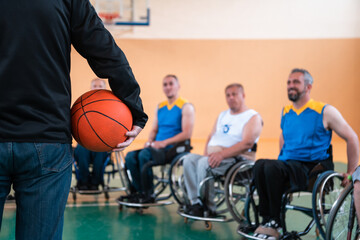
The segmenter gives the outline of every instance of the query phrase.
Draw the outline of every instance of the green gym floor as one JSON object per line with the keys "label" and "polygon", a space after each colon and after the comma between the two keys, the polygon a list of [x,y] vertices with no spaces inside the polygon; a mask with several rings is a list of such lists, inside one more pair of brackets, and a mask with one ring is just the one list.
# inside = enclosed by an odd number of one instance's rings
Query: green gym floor
{"label": "green gym floor", "polygon": [[[176,203],[170,205],[145,209],[143,213],[139,213],[133,209],[124,207],[121,212],[115,200],[121,193],[111,193],[109,201],[105,200],[104,195],[81,195],[77,194],[77,200],[75,204],[70,193],[68,202],[65,213],[63,240],[86,240],[125,239],[144,239],[148,240],[155,239],[163,240],[204,239],[210,240],[215,239],[241,239],[240,235],[236,234],[237,222],[217,223],[212,223],[212,230],[206,230],[204,222],[198,221],[188,221],[188,223],[184,223],[184,219],[176,213],[177,207]],[[5,240],[15,239],[15,213],[16,207],[14,201],[8,201],[5,205],[2,227],[0,235],[0,240]],[[300,213],[288,211],[287,216],[288,229],[300,229],[308,223],[308,217]],[[306,195],[299,197],[297,201],[306,206],[310,203],[310,195]],[[304,240],[317,239],[313,229],[309,234],[303,237]],[[336,171],[344,171],[345,164],[336,164]]]}

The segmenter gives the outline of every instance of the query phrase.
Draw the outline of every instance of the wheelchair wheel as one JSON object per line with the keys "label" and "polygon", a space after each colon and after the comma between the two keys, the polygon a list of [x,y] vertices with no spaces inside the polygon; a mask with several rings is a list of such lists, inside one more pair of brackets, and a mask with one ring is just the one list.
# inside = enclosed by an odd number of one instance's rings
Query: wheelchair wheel
{"label": "wheelchair wheel", "polygon": [[107,200],[109,200],[110,197],[108,192],[104,192],[105,198]]}
{"label": "wheelchair wheel", "polygon": [[254,186],[250,186],[251,190],[246,199],[245,206],[245,218],[249,226],[254,230],[258,227],[260,223],[260,219],[258,211],[259,202],[259,198],[255,190],[255,188]]}
{"label": "wheelchair wheel", "polygon": [[355,209],[353,197],[353,185],[351,184],[346,187],[340,196],[330,213],[326,227],[327,230],[326,235],[326,240],[339,239],[346,239],[350,240],[354,239],[358,239],[358,235],[357,232],[358,228],[358,224],[357,219],[355,215]]}
{"label": "wheelchair wheel", "polygon": [[125,159],[124,154],[125,153],[116,151],[114,154],[115,154],[115,163],[119,174],[120,180],[122,187],[127,195],[131,194],[130,193],[129,187],[130,185],[130,181],[127,173],[125,167]]}
{"label": "wheelchair wheel", "polygon": [[[218,209],[224,204],[226,200],[225,195],[225,191],[223,183],[224,180],[220,178],[216,181],[214,182],[215,194],[214,203],[215,201],[216,207]],[[221,214],[227,212],[227,209],[222,209],[224,210],[217,210],[217,213]],[[204,194],[203,196],[205,196]]]}
{"label": "wheelchair wheel", "polygon": [[[169,175],[168,177],[169,171],[169,166],[167,165],[157,165],[152,167],[153,173],[154,189],[154,193],[157,199],[162,197],[160,196],[165,190],[169,184]],[[172,195],[168,194],[168,198]]]}
{"label": "wheelchair wheel", "polygon": [[245,205],[247,196],[250,191],[249,186],[250,186],[250,182],[252,178],[252,168],[254,163],[250,162],[237,162],[228,172],[225,181],[224,185],[225,193],[225,198],[228,210],[234,219],[235,220],[240,223],[240,222],[245,220]]}
{"label": "wheelchair wheel", "polygon": [[[207,177],[200,182],[199,193],[199,199],[209,207],[210,201],[207,199],[212,197],[211,205],[212,204],[214,204],[216,208],[216,213],[219,214],[223,214],[229,211],[228,210],[227,208],[221,208],[221,206],[225,203],[224,176],[217,175],[213,175]],[[212,187],[213,189],[213,194],[214,195],[210,196],[209,193],[211,190]]]}
{"label": "wheelchair wheel", "polygon": [[315,182],[312,194],[312,204],[313,216],[319,232],[323,238],[325,238],[326,230],[326,223],[330,213],[330,211],[333,206],[335,202],[338,198],[343,188],[341,185],[343,179],[342,175],[333,171],[326,171],[319,176]]}
{"label": "wheelchair wheel", "polygon": [[172,195],[178,204],[182,206],[184,205],[186,200],[185,201],[184,184],[183,170],[182,161],[183,160],[181,157],[172,162],[169,171],[169,182],[170,188]]}

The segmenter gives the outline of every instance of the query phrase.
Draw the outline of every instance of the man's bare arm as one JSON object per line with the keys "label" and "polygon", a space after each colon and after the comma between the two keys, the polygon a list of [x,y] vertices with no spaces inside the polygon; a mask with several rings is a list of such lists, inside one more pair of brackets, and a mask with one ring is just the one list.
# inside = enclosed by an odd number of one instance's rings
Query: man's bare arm
{"label": "man's bare arm", "polygon": [[157,119],[158,108],[157,108],[154,115],[153,121],[152,128],[149,134],[149,136],[147,142],[146,142],[144,147],[149,147],[151,144],[155,139],[156,135],[158,131],[158,117]]}
{"label": "man's bare arm", "polygon": [[193,105],[189,103],[188,103],[183,106],[182,113],[182,132],[172,137],[162,141],[156,141],[151,144],[152,147],[157,148],[163,148],[174,143],[183,141],[187,139],[190,139],[192,134],[195,118],[195,111]]}
{"label": "man's bare arm", "polygon": [[347,142],[347,158],[348,162],[347,171],[348,174],[352,174],[358,165],[359,155],[359,140],[357,135],[354,131],[342,116],[340,112],[334,107],[329,105],[324,108],[324,118],[323,120],[325,128],[334,130],[334,132]]}
{"label": "man's bare arm", "polygon": [[225,148],[222,152],[223,157],[226,158],[236,156],[245,152],[249,150],[254,144],[255,140],[259,137],[262,130],[262,119],[260,115],[256,113],[256,115],[252,117],[249,121],[244,127],[243,132],[242,141],[228,148]]}

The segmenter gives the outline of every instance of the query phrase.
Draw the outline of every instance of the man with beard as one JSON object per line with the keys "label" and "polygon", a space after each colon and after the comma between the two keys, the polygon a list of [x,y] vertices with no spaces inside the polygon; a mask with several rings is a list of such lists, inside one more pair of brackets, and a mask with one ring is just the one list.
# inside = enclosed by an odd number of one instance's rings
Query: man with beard
{"label": "man with beard", "polygon": [[277,160],[261,159],[256,162],[253,169],[254,177],[254,182],[259,198],[259,212],[263,219],[262,224],[255,230],[254,237],[261,239],[279,239],[282,230],[280,224],[280,212],[282,195],[291,187],[296,187],[297,189],[306,190],[308,186],[310,173],[313,169],[332,170],[334,167],[331,156],[328,151],[331,142],[332,130],[343,139],[347,142],[347,173],[344,173],[344,179],[343,184],[347,184],[349,180],[347,176],[353,173],[358,164],[359,152],[359,143],[357,135],[344,119],[338,110],[334,107],[311,99],[310,94],[312,87],[313,79],[309,72],[303,69],[293,69],[290,74],[287,83],[288,97],[292,104],[283,108],[281,120],[280,153]]}

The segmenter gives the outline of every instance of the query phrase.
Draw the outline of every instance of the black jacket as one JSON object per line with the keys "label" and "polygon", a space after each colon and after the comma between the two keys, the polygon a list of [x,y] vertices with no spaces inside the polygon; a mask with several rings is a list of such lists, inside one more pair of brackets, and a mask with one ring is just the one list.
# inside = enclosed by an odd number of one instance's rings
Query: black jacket
{"label": "black jacket", "polygon": [[140,89],[124,54],[114,41],[111,35],[105,28],[88,0],[0,0],[0,69],[0,141],[29,142],[50,142],[71,143],[70,109],[71,99],[70,66],[70,59],[71,43],[86,60],[99,78],[109,78],[109,84],[113,92],[128,105],[132,112],[135,124],[143,128],[147,120],[147,116],[143,111],[142,102],[139,96]]}

